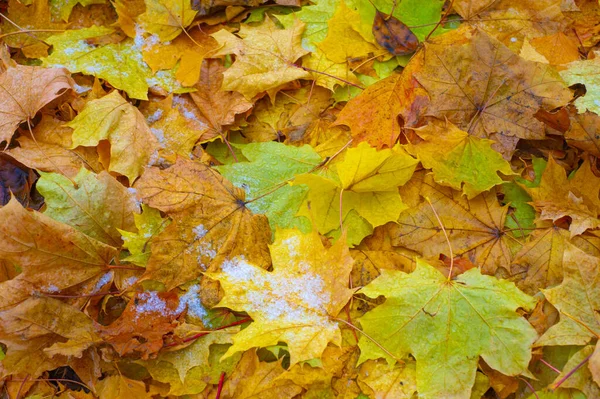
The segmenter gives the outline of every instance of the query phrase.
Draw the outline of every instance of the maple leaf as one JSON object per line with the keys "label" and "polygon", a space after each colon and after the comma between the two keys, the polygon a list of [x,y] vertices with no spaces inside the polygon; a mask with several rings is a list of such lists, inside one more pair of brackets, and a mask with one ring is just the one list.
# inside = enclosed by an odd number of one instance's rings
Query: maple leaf
{"label": "maple leaf", "polygon": [[598,292],[599,288],[598,279],[599,261],[597,257],[591,256],[568,243],[564,253],[563,265],[564,277],[562,284],[553,288],[542,290],[546,298],[560,313],[560,321],[548,329],[536,343],[536,346],[561,345],[587,345],[591,339],[597,337],[600,330],[600,322],[597,311],[600,306],[598,302]]}
{"label": "maple leaf", "polygon": [[233,124],[235,120],[235,116],[245,112],[252,108],[252,103],[246,100],[240,93],[234,92],[222,91],[221,88],[223,81],[223,74],[226,69],[219,60],[206,60],[201,67],[199,80],[195,87],[197,90],[191,93],[190,96],[208,123],[216,132],[220,132],[223,126]]}
{"label": "maple leaf", "polygon": [[564,269],[563,254],[568,245],[574,245],[590,254],[597,255],[599,242],[595,236],[583,235],[575,237],[569,241],[569,231],[556,227],[535,231],[529,240],[514,257],[511,267],[511,274],[517,277],[516,283],[519,288],[528,293],[535,294],[542,288],[549,287],[559,284],[563,281]]}
{"label": "maple leaf", "polygon": [[533,199],[533,205],[541,211],[540,219],[549,219],[554,221],[565,216],[570,216],[572,220],[570,227],[571,237],[581,234],[588,229],[600,227],[600,221],[597,216],[600,209],[600,200],[598,196],[600,185],[592,171],[589,161],[585,161],[572,179],[567,179],[566,172],[551,156],[541,178],[540,187],[524,187]]}
{"label": "maple leaf", "polygon": [[39,298],[31,297],[12,308],[0,313],[2,342],[8,347],[7,355],[3,360],[3,366],[14,372],[25,372],[38,377],[42,372],[55,367],[64,362],[67,357],[81,357],[85,349],[102,341],[99,336],[95,333],[93,321],[86,315],[78,309],[54,298]]}
{"label": "maple leaf", "polygon": [[524,0],[520,2],[516,2],[509,0],[457,0],[454,5],[456,10],[465,20],[469,25],[477,27],[495,37],[513,50],[518,50],[524,38],[534,38],[549,35],[565,30],[565,16],[563,15],[560,1],[554,0]]}
{"label": "maple leaf", "polygon": [[12,33],[24,30],[49,30],[49,32],[37,32],[30,34],[19,34],[7,35],[2,40],[11,47],[20,49],[27,58],[39,58],[47,55],[49,46],[44,40],[53,33],[50,31],[64,29],[65,24],[55,21],[52,17],[50,8],[51,4],[46,0],[33,0],[22,2],[18,0],[8,0],[8,13],[5,15],[15,24],[3,23],[2,27],[3,33]]}
{"label": "maple leaf", "polygon": [[111,144],[109,170],[117,172],[128,177],[130,182],[134,181],[141,173],[150,160],[152,154],[157,146],[157,140],[150,130],[143,116],[138,109],[125,100],[116,90],[104,97],[88,102],[82,111],[66,125],[74,129],[72,138],[73,142],[73,148],[79,146],[97,146],[101,140],[108,140]]}
{"label": "maple leaf", "polygon": [[[419,258],[416,270],[409,274],[392,270],[382,270],[382,275],[358,292],[373,298],[383,295],[387,298],[383,304],[366,313],[360,320],[366,334],[400,359],[410,353],[415,357],[417,364],[416,378],[419,395],[425,398],[451,397],[468,399],[474,382],[479,355],[492,367],[508,375],[516,375],[526,370],[531,356],[531,347],[537,336],[532,326],[515,311],[519,308],[533,309],[535,300],[520,291],[512,283],[482,275],[476,267],[449,281],[442,274]],[[382,357],[393,360],[370,341],[361,336],[359,343],[361,350],[361,361]]]}
{"label": "maple leaf", "polygon": [[42,174],[37,184],[38,189],[45,199],[46,207],[44,214],[55,220],[70,225],[91,237],[110,245],[117,247],[122,243],[121,236],[117,229],[129,230],[134,228],[134,213],[139,210],[130,192],[113,177],[104,171],[97,175],[87,170],[82,168],[79,173],[72,181],[59,174]]}
{"label": "maple leaf", "polygon": [[575,115],[570,118],[571,122],[570,129],[566,132],[565,137],[569,145],[586,151],[596,156],[600,156],[600,115],[588,111],[584,113]]}
{"label": "maple leaf", "polygon": [[351,59],[355,58],[359,59],[364,58],[376,52],[377,48],[373,42],[363,37],[360,31],[360,15],[355,11],[347,7],[344,0],[340,0],[339,4],[332,18],[329,19],[327,35],[323,41],[317,44],[318,48],[331,60],[337,63],[343,63]]}
{"label": "maple leaf", "polygon": [[[346,125],[350,127],[352,135],[356,141],[365,141],[378,148],[387,147],[392,147],[400,135],[400,128],[404,126],[411,126],[416,122],[415,111],[427,103],[427,94],[419,85],[413,75],[417,63],[410,63],[402,73],[396,73],[370,86],[362,93],[348,102],[339,115],[334,125]],[[403,122],[399,121],[399,115],[402,115]]]}
{"label": "maple leaf", "polygon": [[[465,27],[434,39],[425,45],[426,51],[422,52],[422,61],[422,66],[416,74],[416,79],[424,86],[432,100],[427,109],[427,114],[442,118],[446,118],[463,130],[478,137],[493,139],[501,144],[504,156],[512,154],[518,138],[527,139],[544,139],[544,125],[532,116],[540,108],[554,108],[565,105],[571,99],[571,94],[557,74],[549,66],[523,60],[512,52],[501,43],[479,30]],[[461,67],[461,61],[467,59],[475,60],[467,71]]]}
{"label": "maple leaf", "polygon": [[436,210],[447,233],[455,256],[465,257],[487,274],[494,274],[498,267],[507,268],[512,258],[511,250],[512,240],[503,229],[508,208],[500,206],[493,191],[478,196],[468,201],[458,193],[435,184],[430,176],[419,175],[421,181],[413,180],[417,187],[407,187],[406,189],[417,189],[419,197],[428,198],[431,202],[418,198],[416,205],[403,212],[397,220],[398,225],[390,225],[392,245],[416,251],[426,258],[436,257],[440,254],[450,255],[446,238],[434,213],[432,207]]}
{"label": "maple leaf", "polygon": [[169,395],[191,395],[200,393],[210,384],[217,384],[222,372],[230,373],[241,358],[241,354],[235,355],[221,362],[218,360],[224,355],[231,343],[231,338],[233,331],[212,332],[212,333],[195,341],[189,346],[180,350],[168,352],[161,352],[156,359],[140,362],[157,381],[170,384]]}
{"label": "maple leaf", "polygon": [[[149,123],[150,130],[158,142],[158,163],[174,163],[178,156],[189,157],[195,145],[199,141],[204,142],[215,138],[216,134],[209,131],[208,127],[200,121],[195,118],[190,118],[186,117],[187,111],[182,112],[180,108],[173,106],[173,98],[170,96],[163,101],[149,105],[149,109],[154,109],[152,113],[146,118]],[[156,158],[153,153],[152,158]]]}
{"label": "maple leaf", "polygon": [[63,126],[65,122],[42,113],[42,119],[32,130],[32,135],[21,134],[16,140],[20,145],[5,151],[12,157],[23,164],[38,171],[60,173],[70,178],[74,178],[80,171],[82,167],[87,166],[95,170],[103,169],[98,160],[98,156],[94,148],[80,147],[72,149],[72,129]]}
{"label": "maple leaf", "polygon": [[166,70],[175,69],[175,78],[184,86],[192,86],[198,81],[203,61],[208,56],[217,48],[217,42],[206,33],[199,30],[193,30],[186,35],[182,35],[178,37],[171,42],[163,43],[154,43],[154,39],[147,39],[148,44],[142,47],[143,58],[154,73],[160,70]]}
{"label": "maple leaf", "polygon": [[174,39],[186,28],[192,23],[197,12],[191,8],[191,1],[163,0],[145,0],[146,7],[146,11],[138,17],[142,27],[149,32],[157,35],[162,42],[166,42]]}
{"label": "maple leaf", "polygon": [[242,162],[216,167],[220,172],[233,183],[239,187],[245,188],[249,198],[248,208],[255,213],[266,214],[272,227],[278,226],[284,228],[296,227],[306,232],[311,228],[307,220],[296,216],[300,206],[306,195],[307,189],[302,186],[291,186],[286,183],[296,175],[309,172],[318,166],[322,158],[309,146],[295,147],[273,142],[265,143],[251,143],[241,147],[242,154],[247,158],[249,162]]}
{"label": "maple leaf", "polygon": [[151,242],[151,255],[144,278],[160,281],[170,289],[194,279],[204,270],[215,270],[222,261],[244,255],[248,261],[266,267],[270,262],[267,244],[270,240],[271,233],[266,218],[261,215],[254,215],[245,207],[244,192],[240,189],[235,187],[215,171],[202,164],[180,158],[174,165],[167,169],[149,168],[135,185],[143,201],[150,206],[167,213],[174,221]]}
{"label": "maple leaf", "polygon": [[153,40],[145,36],[143,31],[138,31],[135,39],[127,39],[118,43],[110,43],[103,45],[92,45],[89,41],[112,34],[116,31],[111,28],[94,26],[76,30],[70,30],[50,37],[45,41],[52,45],[54,50],[48,57],[42,59],[44,66],[66,67],[71,73],[79,72],[105,79],[115,88],[126,91],[131,98],[146,100],[149,87],[154,86],[159,86],[169,91],[181,91],[181,85],[176,81],[173,70],[167,71],[160,71],[154,75],[148,65],[144,62],[142,51],[145,47],[152,45]]}
{"label": "maple leaf", "polygon": [[575,104],[579,113],[583,113],[588,110],[600,115],[600,78],[597,77],[600,75],[600,58],[595,58],[583,61],[575,61],[566,65],[566,69],[560,72],[560,76],[570,85],[577,83],[581,83],[585,84],[586,90],[586,94],[582,97],[576,98]]}
{"label": "maple leaf", "polygon": [[154,291],[137,292],[135,296],[128,304],[118,319],[107,326],[99,326],[97,330],[99,335],[107,342],[122,356],[138,354],[145,360],[159,351],[163,346],[163,336],[173,331],[176,325],[175,319],[185,310],[180,304],[177,295],[173,292],[161,293]]}
{"label": "maple leaf", "polygon": [[268,272],[239,257],[223,262],[221,272],[207,274],[212,278],[219,281],[226,294],[217,306],[247,312],[254,320],[251,325],[234,336],[232,345],[224,357],[255,347],[263,347],[276,344],[281,341],[287,343],[291,364],[320,357],[328,342],[341,345],[341,336],[337,322],[333,320],[350,298],[354,290],[347,288],[348,277],[352,266],[352,259],[342,240],[326,251],[317,234],[302,235],[294,230],[278,230],[274,243],[270,247],[274,271]]}
{"label": "maple leaf", "polygon": [[552,65],[559,65],[579,60],[579,52],[578,47],[579,45],[576,39],[568,36],[561,32],[559,32],[552,35],[532,39],[531,44],[535,49],[538,52]]}
{"label": "maple leaf", "polygon": [[424,167],[432,170],[436,182],[462,191],[470,199],[488,190],[504,181],[498,176],[498,172],[508,175],[513,174],[511,167],[502,157],[502,156],[491,148],[492,141],[474,137],[459,129],[450,123],[441,124],[431,124],[414,131],[424,141],[409,145],[408,151],[417,156]]}
{"label": "maple leaf", "polygon": [[41,213],[24,209],[14,197],[9,203],[0,209],[0,217],[4,221],[0,227],[0,258],[20,266],[23,271],[14,279],[2,283],[7,296],[0,296],[0,309],[15,304],[34,291],[48,293],[54,293],[97,278],[108,271],[108,267],[117,253],[116,249],[93,239],[70,226],[56,221]]}
{"label": "maple leaf", "polygon": [[276,89],[283,84],[298,79],[307,78],[310,74],[293,65],[295,61],[307,53],[300,45],[304,24],[299,20],[289,29],[279,30],[270,18],[265,18],[264,23],[256,27],[242,26],[239,33],[241,39],[225,30],[221,30],[211,35],[223,47],[212,56],[231,54],[238,56],[232,66],[224,74],[222,89],[227,90],[233,90],[241,93],[249,100],[261,92]]}
{"label": "maple leaf", "polygon": [[[296,176],[293,184],[304,184],[309,186],[309,193],[306,201],[311,203],[311,210],[317,218],[316,222],[319,232],[325,234],[340,227],[340,219],[344,221],[353,210],[372,226],[378,226],[397,219],[402,211],[408,207],[402,202],[398,193],[397,187],[407,182],[411,177],[418,161],[410,156],[400,146],[379,151],[362,142],[358,147],[348,150],[344,160],[335,164],[335,174],[325,177],[314,174],[304,174]],[[357,243],[371,232],[357,234],[356,238],[351,238],[350,242]],[[350,234],[354,236],[357,232],[352,230]],[[301,215],[306,211],[301,210]]]}
{"label": "maple leaf", "polygon": [[73,88],[74,82],[65,69],[59,68],[52,69],[30,66],[17,65],[9,68],[0,75],[0,86],[3,90],[0,94],[0,112],[3,116],[0,126],[0,142],[10,140],[19,124],[32,119],[41,108],[68,90]]}

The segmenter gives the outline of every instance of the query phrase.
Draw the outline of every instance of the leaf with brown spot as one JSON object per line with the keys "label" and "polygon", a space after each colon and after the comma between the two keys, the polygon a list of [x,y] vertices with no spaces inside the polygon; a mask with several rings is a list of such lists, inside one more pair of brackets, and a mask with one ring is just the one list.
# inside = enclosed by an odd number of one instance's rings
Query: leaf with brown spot
{"label": "leaf with brown spot", "polygon": [[390,53],[395,56],[403,56],[415,52],[419,44],[418,38],[414,34],[405,24],[393,16],[381,12],[376,10],[375,18],[373,23],[372,32],[377,42]]}

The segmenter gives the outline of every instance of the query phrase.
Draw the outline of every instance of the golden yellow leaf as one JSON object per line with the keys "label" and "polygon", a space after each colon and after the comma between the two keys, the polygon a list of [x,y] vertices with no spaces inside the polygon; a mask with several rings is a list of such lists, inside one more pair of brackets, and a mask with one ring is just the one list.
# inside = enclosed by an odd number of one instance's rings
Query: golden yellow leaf
{"label": "golden yellow leaf", "polygon": [[80,114],[66,125],[74,129],[72,138],[73,142],[72,148],[79,146],[97,146],[101,140],[108,140],[110,144],[110,164],[108,169],[119,173],[127,177],[131,183],[139,176],[150,161],[153,153],[158,147],[157,140],[150,130],[143,116],[138,109],[125,100],[116,90],[108,95],[99,99],[88,102]]}
{"label": "golden yellow leaf", "polygon": [[240,257],[231,258],[223,263],[219,273],[209,273],[210,277],[219,281],[225,292],[225,296],[217,306],[247,312],[254,320],[250,326],[236,334],[233,339],[234,343],[224,357],[255,347],[264,347],[282,342],[288,343],[291,364],[320,357],[329,341],[341,345],[341,334],[335,318],[350,298],[354,290],[347,288],[347,282],[353,263],[343,239],[328,250],[324,249],[318,234],[301,235],[297,230],[278,230],[274,244],[270,246],[273,263],[273,272],[268,272]]}
{"label": "golden yellow leaf", "polygon": [[224,73],[223,90],[234,90],[241,93],[249,100],[261,92],[275,89],[285,83],[304,78],[308,78],[310,74],[292,64],[298,59],[309,52],[301,48],[301,37],[305,24],[298,20],[290,29],[279,29],[268,16],[261,25],[255,26],[243,25],[239,33],[242,39],[237,37],[225,30],[221,30],[211,35],[222,47],[215,55],[236,54],[236,62]]}

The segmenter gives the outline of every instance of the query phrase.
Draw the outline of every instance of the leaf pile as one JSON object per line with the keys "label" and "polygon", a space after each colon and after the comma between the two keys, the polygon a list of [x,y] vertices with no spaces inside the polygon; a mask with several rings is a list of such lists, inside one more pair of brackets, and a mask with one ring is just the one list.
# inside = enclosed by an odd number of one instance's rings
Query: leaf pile
{"label": "leaf pile", "polygon": [[0,365],[2,397],[11,398],[430,398],[600,398],[600,3],[596,0],[198,0],[10,0],[1,3],[0,98]]}

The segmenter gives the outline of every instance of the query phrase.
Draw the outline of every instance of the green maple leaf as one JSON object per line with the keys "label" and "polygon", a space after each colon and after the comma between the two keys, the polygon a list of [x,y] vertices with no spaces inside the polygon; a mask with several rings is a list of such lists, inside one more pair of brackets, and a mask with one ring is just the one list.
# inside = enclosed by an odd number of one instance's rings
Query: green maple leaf
{"label": "green maple leaf", "polygon": [[123,247],[129,251],[130,255],[121,260],[130,262],[139,266],[146,266],[151,255],[150,246],[150,241],[164,230],[170,223],[170,219],[162,218],[159,211],[142,204],[142,214],[133,214],[134,221],[138,231],[134,232],[126,231],[121,229],[117,229],[121,235],[123,242]]}
{"label": "green maple leaf", "polygon": [[[83,168],[72,181],[60,174],[40,172],[41,176],[37,183],[38,190],[45,197],[46,209],[44,214],[56,220],[70,225],[82,232],[98,240],[110,245],[117,246],[121,245],[121,235],[117,229],[134,230],[134,212],[137,212],[138,208],[130,192],[110,174],[104,171],[97,175]],[[77,183],[76,187],[73,182]]]}
{"label": "green maple leaf", "polygon": [[93,26],[93,27],[76,30],[69,30],[63,33],[49,37],[46,42],[54,47],[52,54],[43,59],[43,65],[49,67],[64,67],[72,73],[79,72],[107,80],[115,88],[126,91],[131,98],[146,100],[149,86],[157,85],[170,92],[185,92],[174,77],[175,69],[168,71],[160,71],[153,75],[149,66],[143,61],[142,48],[147,45],[151,45],[150,41],[146,43],[141,32],[135,41],[131,38],[119,43],[112,43],[102,46],[89,45],[87,39],[95,38],[114,33],[114,29],[110,28]]}
{"label": "green maple leaf", "polygon": [[491,148],[493,141],[472,136],[448,122],[444,124],[431,124],[415,131],[425,141],[409,146],[409,151],[418,157],[425,168],[432,169],[435,182],[463,191],[469,200],[503,182],[497,172],[507,175],[513,174],[510,164],[497,152]]}
{"label": "green maple leaf", "polygon": [[[530,310],[535,306],[535,300],[517,289],[513,283],[483,275],[476,267],[450,281],[434,268],[418,258],[416,270],[409,274],[394,270],[381,269],[381,276],[358,292],[373,298],[383,295],[387,298],[384,303],[364,315],[360,320],[365,332],[397,358],[406,357],[409,353],[417,359],[417,388],[421,398],[469,398],[474,381],[479,357],[483,358],[488,365],[506,375],[517,375],[525,371],[531,358],[531,347],[537,336],[532,326],[515,311],[519,308]],[[361,337],[359,344],[361,351],[360,362],[383,357],[390,361],[394,361],[371,341]]]}
{"label": "green maple leaf", "polygon": [[310,228],[310,224],[307,219],[295,216],[306,195],[307,190],[306,186],[292,186],[286,183],[296,175],[309,172],[321,162],[321,157],[309,146],[295,147],[273,142],[253,143],[245,145],[236,145],[250,162],[242,162],[217,167],[218,171],[236,185],[245,189],[249,201],[247,206],[252,212],[266,215],[273,229],[277,226],[284,228],[298,227],[306,233]]}

